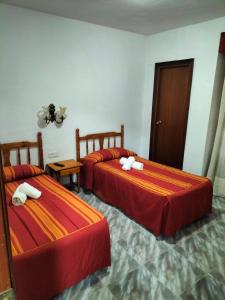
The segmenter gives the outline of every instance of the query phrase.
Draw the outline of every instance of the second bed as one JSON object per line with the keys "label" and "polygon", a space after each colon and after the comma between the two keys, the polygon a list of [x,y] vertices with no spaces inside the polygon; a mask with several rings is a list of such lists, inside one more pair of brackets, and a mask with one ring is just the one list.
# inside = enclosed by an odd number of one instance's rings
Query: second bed
{"label": "second bed", "polygon": [[[78,130],[76,131],[77,159],[82,161],[84,165],[82,173],[82,183],[85,188],[90,190],[106,202],[119,208],[126,214],[150,230],[157,236],[168,236],[172,235],[178,230],[184,226],[192,223],[210,213],[212,208],[212,184],[207,178],[189,173],[151,161],[138,157],[134,152],[123,149],[123,144],[124,130],[122,125],[120,132],[109,132],[97,134],[91,134],[81,137]],[[134,156],[135,160],[144,163],[144,170],[138,170],[132,169],[127,171],[122,170],[119,160],[122,157]],[[86,147],[87,155],[81,159],[80,154],[80,142],[86,141]],[[92,150],[95,150],[95,140],[99,140],[100,150],[89,153],[89,147],[90,141],[94,143]],[[117,138],[120,138],[120,147],[115,147]],[[110,147],[110,138],[113,138],[113,147]],[[107,149],[102,149],[106,143]]]}

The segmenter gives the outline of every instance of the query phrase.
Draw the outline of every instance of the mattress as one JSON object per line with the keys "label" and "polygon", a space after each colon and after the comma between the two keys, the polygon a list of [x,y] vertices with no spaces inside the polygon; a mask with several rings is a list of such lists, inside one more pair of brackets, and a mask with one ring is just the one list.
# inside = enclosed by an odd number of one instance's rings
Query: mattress
{"label": "mattress", "polygon": [[[60,185],[53,179],[47,175],[41,175],[21,180],[9,182],[5,184],[7,202],[14,270],[17,298],[22,300],[31,299],[37,299],[42,300],[47,299],[80,281],[80,280],[99,269],[110,265],[110,241],[108,225],[104,216],[99,212],[91,207],[78,197]],[[41,196],[38,200],[27,200],[25,204],[17,207],[12,205],[11,201],[12,195],[18,185],[25,181],[43,192]]]}

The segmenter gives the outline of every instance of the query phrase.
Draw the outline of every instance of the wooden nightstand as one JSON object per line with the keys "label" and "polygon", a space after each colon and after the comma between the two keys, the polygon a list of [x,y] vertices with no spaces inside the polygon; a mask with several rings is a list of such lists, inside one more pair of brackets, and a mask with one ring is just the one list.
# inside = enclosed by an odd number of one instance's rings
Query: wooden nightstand
{"label": "wooden nightstand", "polygon": [[81,191],[80,190],[80,168],[81,168],[83,164],[75,160],[71,159],[72,160],[67,160],[56,162],[61,164],[64,166],[58,166],[53,163],[51,163],[47,164],[47,168],[49,172],[52,177],[56,176],[57,181],[61,183],[61,177],[64,176],[70,176],[70,184],[69,188],[72,189],[74,189],[75,183],[74,185],[73,178],[73,174],[76,174],[77,176],[77,192]]}

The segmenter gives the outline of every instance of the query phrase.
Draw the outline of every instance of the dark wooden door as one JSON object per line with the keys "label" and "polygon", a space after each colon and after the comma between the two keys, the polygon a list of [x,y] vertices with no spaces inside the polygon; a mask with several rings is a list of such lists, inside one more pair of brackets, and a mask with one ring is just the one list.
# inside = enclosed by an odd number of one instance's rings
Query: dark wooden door
{"label": "dark wooden door", "polygon": [[192,77],[193,65],[194,59],[187,59],[189,60],[184,60],[160,63],[155,64],[155,73],[153,99],[152,119],[151,128],[150,148],[149,159],[171,166],[182,169],[187,124],[190,96]]}

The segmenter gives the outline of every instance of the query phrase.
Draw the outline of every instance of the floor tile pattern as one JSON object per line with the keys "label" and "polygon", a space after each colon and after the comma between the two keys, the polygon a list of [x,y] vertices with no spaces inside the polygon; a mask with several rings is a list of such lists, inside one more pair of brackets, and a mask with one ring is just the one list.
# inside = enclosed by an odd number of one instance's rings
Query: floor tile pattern
{"label": "floor tile pattern", "polygon": [[153,234],[132,220],[127,217],[115,207],[109,206],[92,194],[85,194],[81,190],[79,196],[106,216],[110,227],[112,263],[111,267],[99,271],[85,279],[75,286],[68,289],[61,294],[55,297],[54,300],[164,300],[174,300],[178,299],[189,300],[225,300],[225,198],[214,197],[213,202],[213,211],[211,215],[188,226],[176,233],[173,237],[157,239]]}

